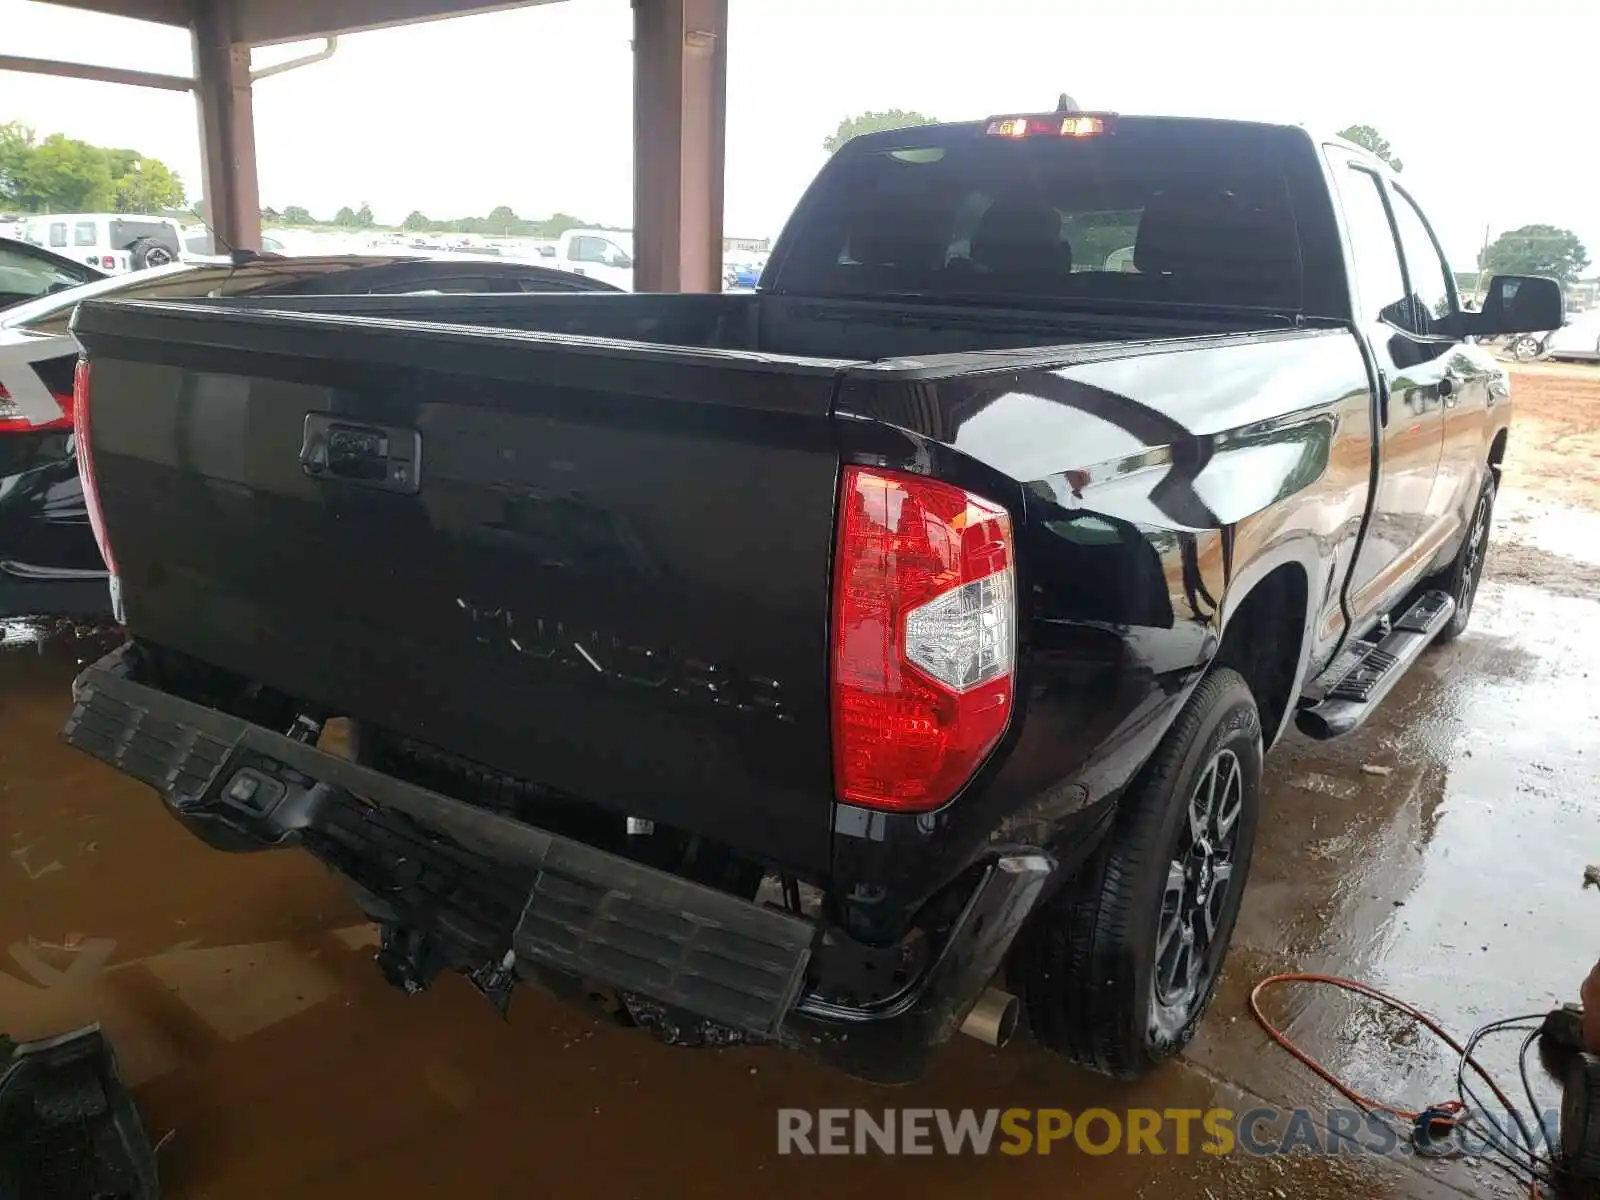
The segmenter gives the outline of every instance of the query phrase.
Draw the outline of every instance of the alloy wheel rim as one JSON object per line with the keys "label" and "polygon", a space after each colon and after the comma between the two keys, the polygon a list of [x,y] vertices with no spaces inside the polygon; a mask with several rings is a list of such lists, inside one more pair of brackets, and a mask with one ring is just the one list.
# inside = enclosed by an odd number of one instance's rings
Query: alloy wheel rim
{"label": "alloy wheel rim", "polygon": [[1239,825],[1244,795],[1243,767],[1234,751],[1222,748],[1213,756],[1196,783],[1168,866],[1157,930],[1151,1026],[1154,1033],[1170,1033],[1187,1022],[1208,990],[1220,963],[1222,946],[1219,929],[1233,886]]}

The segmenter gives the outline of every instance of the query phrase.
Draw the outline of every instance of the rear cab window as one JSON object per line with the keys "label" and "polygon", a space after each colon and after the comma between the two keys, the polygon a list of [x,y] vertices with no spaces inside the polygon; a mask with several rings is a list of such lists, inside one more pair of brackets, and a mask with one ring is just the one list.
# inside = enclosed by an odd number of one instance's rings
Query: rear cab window
{"label": "rear cab window", "polygon": [[801,204],[773,280],[774,291],[825,296],[967,298],[1012,301],[1058,299],[1109,300],[1299,311],[1304,303],[1304,276],[1290,193],[1280,161],[1280,130],[1182,120],[1111,117],[1104,133],[1089,137],[1032,136],[1016,139],[987,136],[983,124],[905,130],[842,149]]}

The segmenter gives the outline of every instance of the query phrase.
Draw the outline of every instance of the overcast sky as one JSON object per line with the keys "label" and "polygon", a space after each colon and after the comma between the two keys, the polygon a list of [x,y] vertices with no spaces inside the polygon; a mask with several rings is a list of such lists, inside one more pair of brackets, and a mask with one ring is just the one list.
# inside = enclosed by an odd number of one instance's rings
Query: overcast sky
{"label": "overcast sky", "polygon": [[[1600,1],[1342,0],[1323,4],[1210,0],[730,0],[726,232],[774,235],[824,156],[819,143],[843,116],[867,109],[909,107],[947,120],[1050,107],[1063,89],[1088,108],[1301,122],[1328,132],[1354,122],[1373,124],[1392,141],[1454,264],[1468,269],[1485,232],[1537,221],[1573,228],[1600,260]],[[558,210],[625,226],[631,215],[631,10],[627,0],[572,1],[345,37],[332,61],[259,82],[255,94],[262,203],[305,205],[320,216],[368,200],[382,222],[397,222],[415,207],[433,216],[480,214],[501,203],[532,217]],[[192,101],[188,95],[0,72],[0,122],[12,119],[102,144],[132,147],[168,162],[198,192],[199,158]],[[186,33],[22,0],[0,0],[0,43],[11,52],[187,74],[191,56]],[[313,47],[258,49],[257,66]]]}

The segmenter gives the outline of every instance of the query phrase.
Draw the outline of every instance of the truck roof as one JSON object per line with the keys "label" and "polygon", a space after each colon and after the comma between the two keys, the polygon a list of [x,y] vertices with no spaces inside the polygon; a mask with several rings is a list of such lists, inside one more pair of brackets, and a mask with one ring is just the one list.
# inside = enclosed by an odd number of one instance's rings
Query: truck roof
{"label": "truck roof", "polygon": [[1312,144],[1334,143],[1362,157],[1374,168],[1393,173],[1391,167],[1368,149],[1333,132],[1325,132],[1301,123],[1271,122],[1246,119],[1124,113],[1086,110],[1079,112],[1042,111],[1033,113],[1018,112],[993,114],[978,119],[910,126],[858,135],[847,144],[854,149],[869,150],[874,147],[899,145],[907,138],[924,138],[930,135],[978,135],[993,122],[1022,118],[1058,118],[1069,116],[1100,118],[1112,126],[1130,123],[1188,125],[1204,128],[1256,129],[1303,135]]}

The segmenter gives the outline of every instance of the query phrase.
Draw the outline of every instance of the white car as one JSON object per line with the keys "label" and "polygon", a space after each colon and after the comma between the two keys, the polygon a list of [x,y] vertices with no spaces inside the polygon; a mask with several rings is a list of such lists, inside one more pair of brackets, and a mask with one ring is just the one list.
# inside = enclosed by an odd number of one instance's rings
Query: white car
{"label": "white car", "polygon": [[631,233],[621,231],[592,229],[572,229],[563,233],[556,243],[553,260],[547,264],[580,275],[591,277],[626,291],[633,291],[634,259]]}
{"label": "white car", "polygon": [[[210,231],[202,226],[197,228],[186,229],[183,234],[183,257],[185,261],[200,260],[211,257],[221,256],[224,252],[216,248]],[[261,239],[261,251],[268,254],[284,254],[288,252],[283,242],[270,233],[263,233]]]}
{"label": "white car", "polygon": [[0,312],[25,302],[104,278],[105,271],[60,255],[26,241],[0,235]]}
{"label": "white car", "polygon": [[131,214],[80,213],[76,214],[53,214],[29,218],[23,223],[24,239],[110,274],[167,266],[179,261],[184,255],[184,233],[177,221],[161,217]]}
{"label": "white car", "polygon": [[1600,361],[1600,311],[1574,314],[1561,329],[1553,331],[1546,337],[1542,357],[1549,358]]}

